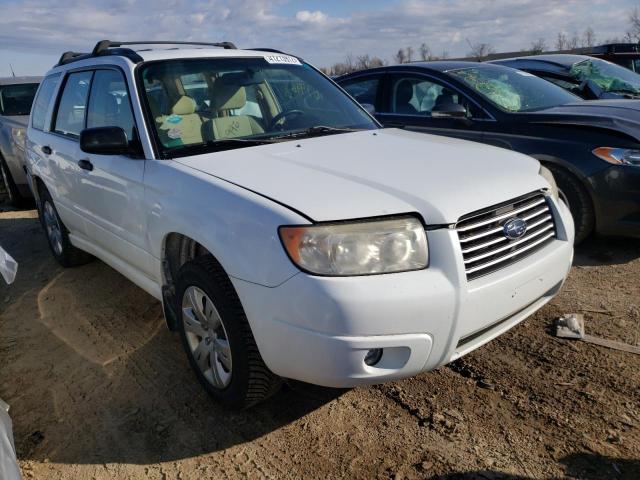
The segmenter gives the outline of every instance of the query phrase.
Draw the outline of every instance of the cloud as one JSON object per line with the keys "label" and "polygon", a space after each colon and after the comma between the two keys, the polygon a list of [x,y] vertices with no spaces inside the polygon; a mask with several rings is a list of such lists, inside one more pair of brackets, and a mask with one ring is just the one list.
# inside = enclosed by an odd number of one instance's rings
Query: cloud
{"label": "cloud", "polygon": [[313,23],[317,23],[322,24],[326,22],[328,18],[326,14],[320,11],[315,11],[311,12],[311,11],[304,10],[296,13],[296,19],[302,22]]}
{"label": "cloud", "polygon": [[320,66],[342,60],[346,54],[368,54],[390,59],[399,48],[427,43],[435,54],[446,50],[451,56],[463,56],[468,49],[467,38],[471,43],[487,42],[498,51],[519,50],[544,37],[551,47],[558,32],[581,34],[590,25],[595,31],[599,40],[624,35],[627,26],[626,13],[635,5],[635,0],[619,0],[613,9],[606,0],[426,0],[397,0],[384,3],[375,2],[364,8],[349,10],[350,2],[343,2],[339,18],[329,2],[316,2],[322,9],[297,10],[294,0],[68,0],[63,7],[48,0],[4,0],[0,26],[0,47],[5,51],[48,53],[56,56],[65,50],[87,50],[102,38],[121,40],[172,40],[215,41],[228,40],[245,47],[272,47],[295,53]]}

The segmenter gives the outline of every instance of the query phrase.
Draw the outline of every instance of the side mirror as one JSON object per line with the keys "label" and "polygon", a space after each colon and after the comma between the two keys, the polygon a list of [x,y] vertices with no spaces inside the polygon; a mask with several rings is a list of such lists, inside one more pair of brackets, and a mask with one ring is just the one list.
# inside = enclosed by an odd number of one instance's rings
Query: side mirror
{"label": "side mirror", "polygon": [[431,114],[432,118],[457,118],[459,119],[466,118],[467,114],[466,108],[459,104],[454,102],[447,102],[440,105],[437,105],[432,109]]}
{"label": "side mirror", "polygon": [[361,106],[371,115],[375,115],[376,111],[374,105],[373,105],[369,103],[362,103]]}
{"label": "side mirror", "polygon": [[95,128],[88,128],[81,131],[80,136],[80,147],[83,152],[102,155],[120,155],[134,153],[131,147],[125,131],[120,127],[97,127]]}

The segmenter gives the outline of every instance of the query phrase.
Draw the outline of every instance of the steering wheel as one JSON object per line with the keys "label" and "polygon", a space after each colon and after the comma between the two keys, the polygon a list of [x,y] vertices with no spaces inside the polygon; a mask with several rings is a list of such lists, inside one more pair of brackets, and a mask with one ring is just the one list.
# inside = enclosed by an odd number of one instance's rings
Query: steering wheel
{"label": "steering wheel", "polygon": [[297,109],[293,109],[289,110],[283,111],[273,117],[268,127],[268,130],[274,130],[276,126],[279,122],[287,117],[294,116],[301,116],[306,115],[304,111]]}

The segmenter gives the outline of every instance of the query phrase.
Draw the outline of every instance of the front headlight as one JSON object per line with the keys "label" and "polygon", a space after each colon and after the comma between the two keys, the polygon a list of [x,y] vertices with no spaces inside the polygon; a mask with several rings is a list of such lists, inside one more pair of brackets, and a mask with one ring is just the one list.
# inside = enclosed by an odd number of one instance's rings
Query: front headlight
{"label": "front headlight", "polygon": [[592,153],[599,158],[610,163],[618,165],[623,165],[640,166],[640,150],[606,147],[600,147],[595,149]]}
{"label": "front headlight", "polygon": [[368,220],[345,223],[322,224],[305,226],[280,226],[279,233],[283,244],[291,260],[303,270],[313,274],[332,276],[366,275],[407,271],[426,268],[428,264],[428,249],[425,229],[416,217],[401,217],[384,220]]}
{"label": "front headlight", "polygon": [[555,180],[551,171],[547,168],[541,165],[539,173],[550,185],[550,192],[555,200],[559,200],[559,190]]}

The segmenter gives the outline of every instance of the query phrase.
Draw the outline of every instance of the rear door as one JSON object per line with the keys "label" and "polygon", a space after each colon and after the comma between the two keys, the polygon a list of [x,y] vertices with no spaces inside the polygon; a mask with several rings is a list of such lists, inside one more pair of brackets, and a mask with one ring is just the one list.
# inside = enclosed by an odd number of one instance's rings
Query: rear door
{"label": "rear door", "polygon": [[[144,188],[143,184],[145,165],[145,159],[124,155],[102,155],[80,152],[80,158],[84,167],[80,171],[79,185],[86,222],[86,231],[90,240],[105,251],[134,266],[152,278],[151,260],[145,249],[146,216],[144,214]],[[125,131],[130,142],[139,143],[138,135],[131,104],[128,87],[122,71],[115,67],[95,70],[88,103],[86,124],[86,128],[103,127],[120,127]]]}
{"label": "rear door", "polygon": [[66,227],[74,234],[82,236],[86,234],[84,226],[84,216],[85,210],[79,188],[79,184],[81,176],[78,161],[81,155],[79,144],[79,136],[85,124],[87,101],[93,72],[89,70],[68,73],[66,77],[54,112],[51,132],[47,134],[47,140],[41,148],[48,166],[45,182],[55,202],[58,212]]}
{"label": "rear door", "polygon": [[[376,111],[376,116],[381,123],[388,127],[399,127],[423,133],[442,135],[475,141],[482,141],[482,134],[486,121],[491,121],[491,117],[475,103],[453,86],[431,76],[417,73],[392,73],[385,82],[383,106]],[[467,113],[465,118],[434,118],[431,113],[435,106],[448,102],[452,102],[463,106]]]}

